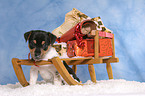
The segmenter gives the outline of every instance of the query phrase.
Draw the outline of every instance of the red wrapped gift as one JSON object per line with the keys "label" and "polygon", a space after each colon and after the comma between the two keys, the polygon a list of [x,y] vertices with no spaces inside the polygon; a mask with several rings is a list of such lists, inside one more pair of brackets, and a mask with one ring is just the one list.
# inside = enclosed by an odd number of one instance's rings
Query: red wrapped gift
{"label": "red wrapped gift", "polygon": [[[94,39],[85,39],[81,41],[83,42],[85,46],[84,47],[80,47],[77,45],[77,41],[76,40],[70,41],[67,42],[67,53],[68,57],[81,56],[87,57],[90,56],[94,56]],[[112,44],[111,39],[99,39],[99,56],[110,56],[114,55],[112,53]]]}
{"label": "red wrapped gift", "polygon": [[113,38],[113,34],[111,33],[110,33],[99,31],[99,35],[100,37],[104,37]]}
{"label": "red wrapped gift", "polygon": [[84,45],[84,43],[82,43],[83,37],[84,36],[90,33],[92,29],[93,30],[96,30],[96,25],[94,21],[90,20],[84,20],[84,21],[79,23],[64,34],[59,38],[58,37],[57,42],[66,42],[72,40],[77,40],[77,43],[79,47],[85,46]]}
{"label": "red wrapped gift", "polygon": [[76,40],[70,41],[67,42],[67,53],[68,57],[81,56],[85,56],[85,57],[89,56],[93,56],[94,54],[94,40],[92,39],[86,39],[81,41],[84,43],[84,47],[80,47],[77,45],[77,41]]}
{"label": "red wrapped gift", "polygon": [[99,39],[99,56],[112,56],[113,55],[112,46],[112,40],[110,39]]}

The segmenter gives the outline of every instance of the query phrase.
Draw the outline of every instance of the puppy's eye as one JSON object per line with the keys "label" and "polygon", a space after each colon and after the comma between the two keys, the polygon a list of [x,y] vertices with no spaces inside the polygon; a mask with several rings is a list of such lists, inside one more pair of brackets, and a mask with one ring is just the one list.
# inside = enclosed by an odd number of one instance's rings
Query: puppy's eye
{"label": "puppy's eye", "polygon": [[33,43],[36,44],[36,40],[33,40]]}
{"label": "puppy's eye", "polygon": [[43,50],[47,51],[46,50],[48,49],[48,45],[45,43],[42,45],[43,47],[42,46]]}
{"label": "puppy's eye", "polygon": [[35,48],[35,44],[33,43],[29,43],[29,48],[31,49]]}

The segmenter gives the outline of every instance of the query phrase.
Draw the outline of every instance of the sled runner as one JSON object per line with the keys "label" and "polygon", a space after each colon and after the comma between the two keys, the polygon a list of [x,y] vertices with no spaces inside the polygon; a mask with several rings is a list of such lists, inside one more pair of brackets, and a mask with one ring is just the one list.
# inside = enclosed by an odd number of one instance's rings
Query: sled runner
{"label": "sled runner", "polygon": [[[109,41],[111,45],[112,50],[112,54],[109,56],[100,55],[100,52],[106,52],[100,49],[103,48],[108,48],[104,46],[108,46],[108,45],[103,46],[105,45],[103,44],[109,44],[107,43],[102,43],[102,45],[99,44],[103,41],[100,40],[106,40],[106,38],[100,38],[99,36],[105,37],[107,35],[100,35],[99,31],[95,31],[94,36],[94,53],[92,57],[73,58],[64,58],[62,59],[58,57],[53,57],[55,58],[50,59],[47,61],[42,61],[36,62],[36,65],[43,65],[50,64],[54,64],[57,70],[66,82],[70,85],[83,85],[82,83],[78,82],[72,78],[63,64],[62,61],[64,61],[69,65],[73,65],[73,69],[75,72],[76,74],[77,69],[76,65],[82,65],[87,64],[88,66],[88,68],[92,82],[96,83],[96,76],[94,66],[93,64],[99,64],[106,63],[106,67],[109,79],[113,79],[113,77],[112,68],[110,63],[114,63],[119,62],[119,58],[115,57],[115,52],[114,37],[114,33],[112,38],[109,37]],[[12,61],[13,67],[16,75],[21,85],[24,86],[24,87],[29,85],[29,84],[26,79],[23,72],[21,65],[34,65],[33,61],[27,60],[21,60],[17,58],[13,58]]]}

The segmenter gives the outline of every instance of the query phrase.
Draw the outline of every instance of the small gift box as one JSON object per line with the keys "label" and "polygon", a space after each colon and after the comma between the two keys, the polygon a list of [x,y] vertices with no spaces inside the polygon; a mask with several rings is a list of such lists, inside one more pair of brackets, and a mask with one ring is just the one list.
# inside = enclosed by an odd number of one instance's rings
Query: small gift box
{"label": "small gift box", "polygon": [[67,42],[67,53],[68,57],[81,56],[85,56],[86,57],[95,55],[94,54],[94,40],[92,39],[86,39],[81,41],[83,42],[81,43],[84,43],[84,47],[80,47],[77,45],[77,41],[76,40],[70,41]]}
{"label": "small gift box", "polygon": [[110,33],[99,31],[99,36],[102,37],[113,38],[113,34],[111,33]]}
{"label": "small gift box", "polygon": [[99,39],[99,56],[112,56],[113,54],[112,44],[112,40],[110,39]]}

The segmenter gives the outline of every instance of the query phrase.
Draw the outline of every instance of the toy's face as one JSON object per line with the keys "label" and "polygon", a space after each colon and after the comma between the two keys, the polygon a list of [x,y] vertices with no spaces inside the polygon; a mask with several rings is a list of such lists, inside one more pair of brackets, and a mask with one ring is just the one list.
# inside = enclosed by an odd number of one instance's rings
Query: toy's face
{"label": "toy's face", "polygon": [[84,25],[83,24],[81,31],[84,35],[85,33],[85,35],[90,33],[91,31],[91,26],[88,24]]}
{"label": "toy's face", "polygon": [[92,30],[96,30],[96,24],[92,21],[87,21],[83,23],[82,26],[81,30],[82,34],[86,34],[85,35],[90,33]]}
{"label": "toy's face", "polygon": [[49,50],[50,46],[55,42],[56,36],[55,36],[52,34],[51,33],[39,30],[35,30],[35,31],[26,32],[24,35],[24,36],[27,42],[28,39],[29,43],[28,45],[29,47],[32,59],[35,59],[33,60],[38,61],[42,60],[45,55]]}

